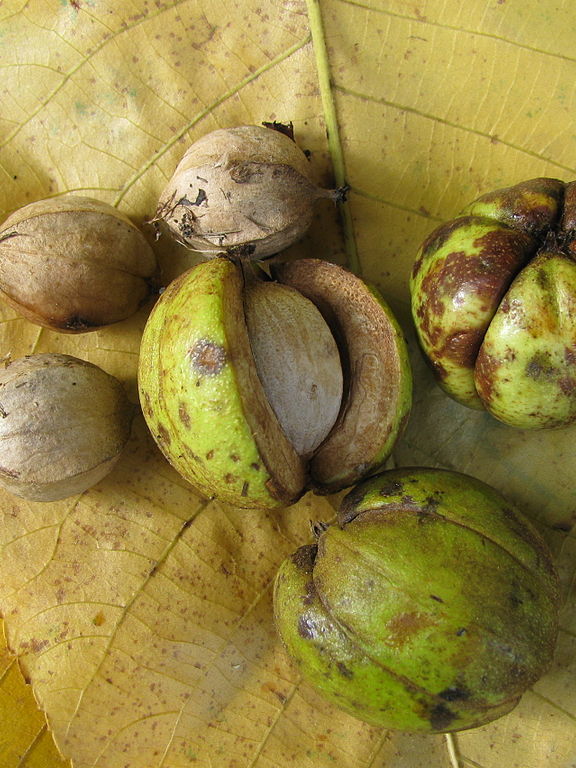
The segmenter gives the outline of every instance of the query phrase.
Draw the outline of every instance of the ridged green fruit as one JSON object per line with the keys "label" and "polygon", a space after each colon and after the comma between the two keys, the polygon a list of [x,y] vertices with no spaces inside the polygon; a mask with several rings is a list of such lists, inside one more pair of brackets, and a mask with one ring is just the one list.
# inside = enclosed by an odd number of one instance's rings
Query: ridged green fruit
{"label": "ridged green fruit", "polygon": [[464,405],[483,409],[510,426],[528,429],[563,427],[576,419],[576,185],[542,177],[482,196],[464,209],[460,217],[439,227],[422,243],[411,276],[412,312],[421,347],[445,392]]}
{"label": "ridged green fruit", "polygon": [[379,296],[349,271],[325,261],[305,259],[276,268],[274,281],[250,274],[238,263],[223,257],[200,263],[174,281],[161,296],[149,318],[142,339],[139,373],[139,388],[143,412],[152,433],[168,460],[201,493],[242,507],[271,508],[294,503],[309,487],[324,493],[343,489],[382,467],[403,427],[411,406],[411,374],[404,338],[390,310]]}
{"label": "ridged green fruit", "polygon": [[558,628],[558,580],[548,548],[532,526],[492,488],[468,476],[443,470],[425,469],[402,469],[386,472],[357,486],[343,501],[337,523],[320,532],[315,545],[303,547],[283,563],[277,575],[274,592],[275,620],[281,639],[302,674],[327,699],[358,718],[379,726],[415,732],[442,732],[474,728],[511,711],[525,690],[539,678],[551,660]]}

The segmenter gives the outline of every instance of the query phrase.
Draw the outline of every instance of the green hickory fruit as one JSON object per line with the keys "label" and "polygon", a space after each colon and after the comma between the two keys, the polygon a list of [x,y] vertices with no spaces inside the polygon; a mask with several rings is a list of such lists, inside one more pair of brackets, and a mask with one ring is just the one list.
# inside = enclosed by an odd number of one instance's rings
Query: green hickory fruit
{"label": "green hickory fruit", "polygon": [[539,178],[483,195],[464,209],[460,217],[435,229],[421,245],[411,276],[412,312],[421,347],[443,389],[458,402],[473,408],[484,409],[508,425],[524,429],[564,427],[576,420],[576,181],[568,184],[555,179]]}
{"label": "green hickory fruit", "polygon": [[516,705],[523,692],[537,680],[549,664],[557,637],[559,592],[557,576],[547,546],[527,520],[491,487],[466,475],[444,470],[412,468],[389,471],[361,483],[344,498],[337,523],[322,530],[315,545],[301,547],[279,568],[274,589],[275,622],[282,642],[303,676],[329,701],[367,723],[410,732],[443,732],[474,728],[504,715]]}
{"label": "green hickory fruit", "polygon": [[[380,296],[350,272],[326,261],[305,259],[274,267],[274,280],[247,273],[247,267],[226,257],[199,263],[170,284],[153,309],[142,337],[138,385],[144,416],[160,448],[176,470],[202,494],[242,507],[270,509],[291,504],[310,488],[325,494],[344,488],[381,469],[403,427],[411,405],[411,373],[404,338],[392,314]],[[320,413],[326,414],[319,432],[309,436],[307,424]]]}

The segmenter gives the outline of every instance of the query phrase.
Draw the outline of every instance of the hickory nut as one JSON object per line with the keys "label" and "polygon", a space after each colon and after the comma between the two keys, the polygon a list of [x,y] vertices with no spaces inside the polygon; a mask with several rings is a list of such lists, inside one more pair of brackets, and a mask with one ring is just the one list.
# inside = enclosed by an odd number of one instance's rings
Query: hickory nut
{"label": "hickory nut", "polygon": [[444,390],[460,403],[475,408],[484,408],[506,424],[524,429],[566,426],[576,420],[576,182],[566,184],[556,179],[538,178],[482,196],[465,208],[460,217],[437,228],[423,243],[414,266],[411,282],[413,316],[421,344]]}
{"label": "hickory nut", "polygon": [[91,363],[66,355],[53,353],[31,355],[11,362],[0,370],[0,485],[15,495],[37,501],[53,501],[80,493],[98,482],[112,469],[129,437],[133,410],[119,381]]}
{"label": "hickory nut", "polygon": [[337,525],[321,526],[316,545],[302,547],[282,564],[276,579],[274,593],[275,620],[282,641],[302,674],[324,697],[355,716],[375,725],[413,732],[444,732],[476,727],[506,714],[517,704],[523,692],[539,678],[550,662],[558,630],[558,580],[547,546],[526,519],[490,487],[470,477],[445,470],[403,469],[390,471],[360,484],[343,500]]}
{"label": "hickory nut", "polygon": [[295,502],[310,486],[323,493],[338,490],[377,470],[389,455],[407,417],[411,402],[411,375],[404,340],[392,314],[380,297],[349,271],[328,262],[304,259],[276,267],[273,281],[248,276],[240,264],[224,257],[200,263],[171,283],[156,304],[146,324],[142,340],[139,373],[140,398],[147,424],[165,455],[183,477],[203,493],[242,507],[271,508]]}
{"label": "hickory nut", "polygon": [[190,146],[161,195],[155,221],[163,221],[178,241],[200,251],[207,257],[225,254],[257,259],[273,254],[287,247],[303,235],[312,223],[315,202],[320,198],[343,199],[344,190],[323,190],[312,181],[309,161],[290,136],[272,127],[250,125],[212,131]]}
{"label": "hickory nut", "polygon": [[157,261],[146,239],[127,217],[108,204],[83,197],[67,196],[32,203],[16,211],[4,222],[0,231],[0,297],[30,321],[55,330],[74,333],[94,330],[128,318],[149,298]]}

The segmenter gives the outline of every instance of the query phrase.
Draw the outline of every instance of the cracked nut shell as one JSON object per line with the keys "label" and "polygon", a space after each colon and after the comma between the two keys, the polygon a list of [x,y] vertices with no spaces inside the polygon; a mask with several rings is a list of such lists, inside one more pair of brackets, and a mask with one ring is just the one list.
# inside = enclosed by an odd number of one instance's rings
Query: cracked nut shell
{"label": "cracked nut shell", "polygon": [[343,191],[323,190],[312,181],[309,161],[290,135],[273,127],[250,125],[216,130],[200,138],[189,147],[161,195],[156,214],[156,221],[163,222],[178,241],[199,251],[207,258],[224,254],[253,259],[260,259],[285,249],[304,234],[312,222],[315,202],[321,198],[342,199]]}
{"label": "cracked nut shell", "polygon": [[437,228],[424,242],[418,254],[411,277],[412,312],[421,347],[443,389],[458,402],[473,408],[484,409],[506,424],[523,429],[562,427],[576,421],[576,184],[548,178],[538,178],[482,196],[464,209],[460,217]]}
{"label": "cracked nut shell", "polygon": [[523,692],[541,676],[551,660],[558,629],[559,582],[547,546],[527,520],[494,489],[468,476],[443,470],[412,468],[389,471],[360,484],[343,500],[336,525],[317,527],[317,543],[297,550],[279,569],[274,586],[274,613],[279,636],[304,678],[332,703],[370,724],[412,732],[443,732],[474,728],[506,714],[517,704]]}

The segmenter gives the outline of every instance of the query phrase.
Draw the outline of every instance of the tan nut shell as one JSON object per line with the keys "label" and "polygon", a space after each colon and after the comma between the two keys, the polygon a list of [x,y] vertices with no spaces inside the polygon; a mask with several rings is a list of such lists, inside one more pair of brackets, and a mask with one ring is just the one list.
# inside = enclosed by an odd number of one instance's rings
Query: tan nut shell
{"label": "tan nut shell", "polygon": [[49,328],[66,332],[85,332],[123,320],[132,315],[149,298],[152,280],[157,268],[154,253],[141,232],[126,216],[104,202],[76,196],[68,196],[61,198],[36,201],[16,211],[4,222],[0,231],[0,297],[31,321]]}
{"label": "tan nut shell", "polygon": [[314,201],[322,197],[334,197],[335,192],[317,187],[311,179],[309,161],[292,139],[280,132],[266,127],[251,125],[216,130],[204,136],[190,146],[177,167],[172,178],[160,196],[157,212],[158,220],[164,221],[177,240],[211,257],[226,253],[253,258],[263,258],[286,248],[305,233],[312,221]]}
{"label": "tan nut shell", "polygon": [[52,501],[80,493],[96,483],[108,473],[116,462],[129,436],[133,410],[119,381],[98,367],[85,361],[64,354],[37,354],[18,359],[0,370],[0,485],[16,495],[36,501]]}

